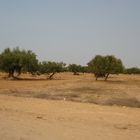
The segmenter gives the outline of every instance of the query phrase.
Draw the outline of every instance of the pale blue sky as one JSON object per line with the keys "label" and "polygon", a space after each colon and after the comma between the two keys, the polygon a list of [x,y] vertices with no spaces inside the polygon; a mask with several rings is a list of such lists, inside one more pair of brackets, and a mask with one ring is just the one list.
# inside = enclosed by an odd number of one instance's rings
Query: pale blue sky
{"label": "pale blue sky", "polygon": [[135,66],[140,67],[140,0],[0,0],[0,52],[7,47],[13,47],[20,46],[21,48],[33,50],[38,56],[39,60],[46,60],[63,61],[66,63],[75,63],[84,65],[92,58],[97,54],[112,54],[122,59],[126,67],[130,67]]}

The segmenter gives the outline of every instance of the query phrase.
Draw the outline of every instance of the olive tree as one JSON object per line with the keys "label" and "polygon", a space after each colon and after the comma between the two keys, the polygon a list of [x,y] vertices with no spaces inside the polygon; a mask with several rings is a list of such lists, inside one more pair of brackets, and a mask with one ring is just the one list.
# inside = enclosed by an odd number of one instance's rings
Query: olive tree
{"label": "olive tree", "polygon": [[48,75],[48,79],[50,80],[54,78],[52,77],[57,73],[65,71],[65,64],[62,62],[58,62],[46,61],[42,61],[44,62],[40,62],[39,67],[39,72],[42,74],[47,74]]}
{"label": "olive tree", "polygon": [[96,80],[100,77],[104,77],[106,81],[108,78],[109,74],[117,74],[123,72],[124,67],[123,66],[122,61],[114,56],[110,55],[105,56],[97,55],[96,54],[95,58],[92,59],[88,64],[90,71],[93,72],[96,78]]}
{"label": "olive tree", "polygon": [[79,75],[79,73],[81,70],[81,66],[76,64],[69,64],[68,69],[68,71],[73,72],[73,75]]}
{"label": "olive tree", "polygon": [[73,72],[73,75],[79,75],[79,73],[83,73],[88,72],[88,67],[87,66],[83,66],[75,64],[69,64],[67,68],[69,70],[67,71]]}
{"label": "olive tree", "polygon": [[0,55],[0,69],[5,72],[9,73],[8,77],[15,77],[15,74],[16,72],[18,77],[20,75],[22,70],[33,73],[34,72],[37,70],[38,65],[38,61],[36,57],[36,54],[31,51],[21,50],[17,47],[17,48],[12,49],[8,48],[3,51]]}
{"label": "olive tree", "polygon": [[134,67],[130,68],[125,69],[124,73],[127,74],[140,74],[140,68]]}

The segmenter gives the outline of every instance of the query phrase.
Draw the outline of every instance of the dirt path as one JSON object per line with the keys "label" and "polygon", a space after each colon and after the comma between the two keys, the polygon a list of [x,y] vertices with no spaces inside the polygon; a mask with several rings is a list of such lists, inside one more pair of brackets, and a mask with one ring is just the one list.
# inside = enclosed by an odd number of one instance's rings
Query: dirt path
{"label": "dirt path", "polygon": [[99,106],[91,104],[80,103],[76,103],[64,101],[49,101],[40,99],[28,98],[16,97],[6,96],[0,95],[0,140],[133,140],[140,140],[140,109],[119,107],[112,106],[112,107],[103,106]]}

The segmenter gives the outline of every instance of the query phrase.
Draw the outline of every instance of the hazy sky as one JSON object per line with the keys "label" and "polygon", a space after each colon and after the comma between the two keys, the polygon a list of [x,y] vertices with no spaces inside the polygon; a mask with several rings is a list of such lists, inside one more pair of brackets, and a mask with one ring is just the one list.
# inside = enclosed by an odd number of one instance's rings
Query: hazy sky
{"label": "hazy sky", "polygon": [[0,0],[0,52],[7,47],[13,47],[20,46],[20,48],[29,49],[33,50],[37,54],[39,59],[44,60],[64,61],[66,63],[75,63],[84,65],[92,58],[97,54],[104,54],[102,55],[112,54],[117,57],[121,58],[125,65],[125,66],[130,67],[135,66],[140,67],[140,0]]}

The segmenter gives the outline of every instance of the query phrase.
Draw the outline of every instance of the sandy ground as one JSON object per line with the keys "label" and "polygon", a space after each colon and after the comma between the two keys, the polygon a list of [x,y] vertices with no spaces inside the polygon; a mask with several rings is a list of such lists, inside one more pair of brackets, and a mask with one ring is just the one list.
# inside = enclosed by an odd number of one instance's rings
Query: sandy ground
{"label": "sandy ground", "polygon": [[[106,82],[101,79],[99,81],[95,81],[94,76],[90,74],[82,74],[79,76],[75,76],[70,73],[63,73],[57,74],[53,80],[46,80],[44,76],[37,77],[33,77],[30,75],[21,75],[21,78],[26,78],[23,80],[6,80],[3,78],[4,74],[0,73],[0,140],[140,140],[140,75],[111,75],[108,81]],[[92,104],[94,103],[99,105]]]}
{"label": "sandy ground", "polygon": [[113,106],[101,106],[92,104],[82,103],[77,103],[66,101],[57,101],[45,100],[33,98],[28,98],[0,95],[0,140],[140,140],[140,109],[136,108],[121,107]]}
{"label": "sandy ground", "polygon": [[23,97],[31,97],[47,99],[60,100],[64,100],[78,102],[82,102],[98,104],[103,105],[118,105],[123,106],[136,107],[140,108],[140,75],[110,75],[108,81],[105,82],[104,80],[100,79],[99,81],[95,81],[93,74],[80,74],[79,76],[75,76],[71,73],[61,73],[56,75],[54,79],[55,80],[46,80],[44,76],[35,77],[31,77],[31,75],[21,75],[21,78],[26,78],[26,80],[7,80],[3,79],[3,74],[0,74],[0,94],[7,95],[11,95]]}

